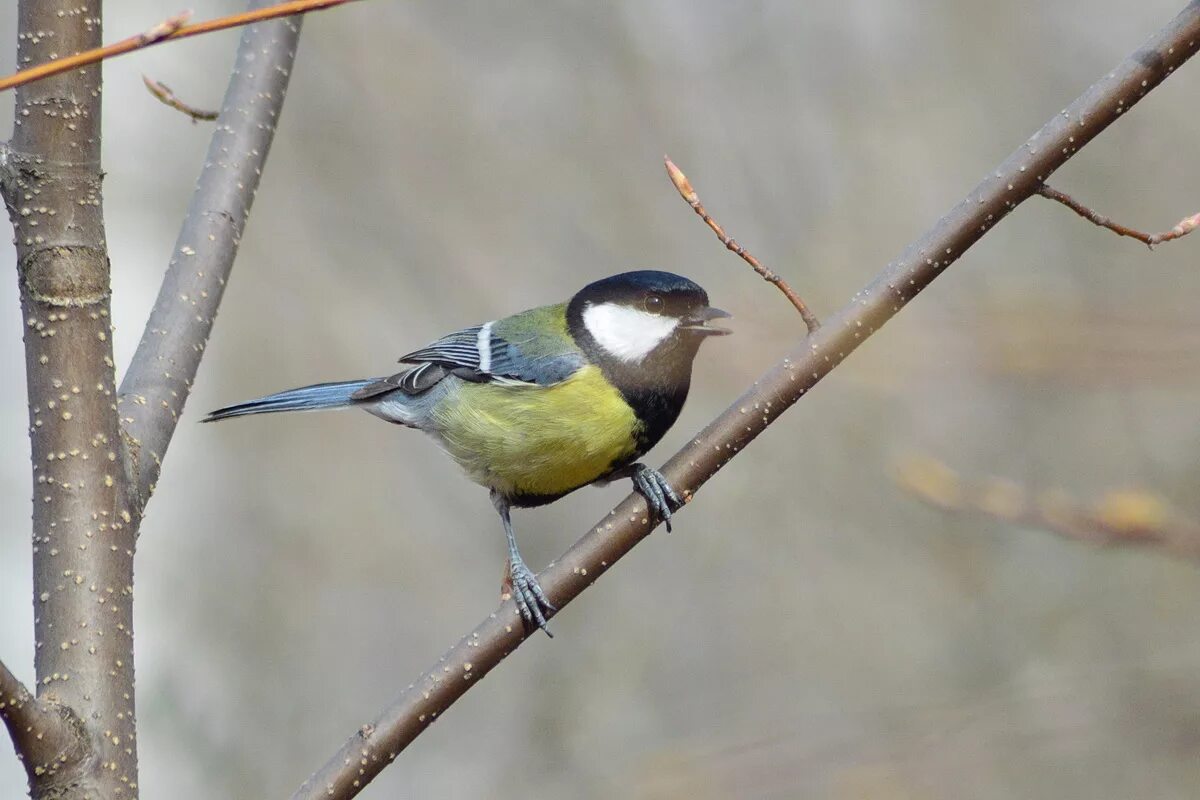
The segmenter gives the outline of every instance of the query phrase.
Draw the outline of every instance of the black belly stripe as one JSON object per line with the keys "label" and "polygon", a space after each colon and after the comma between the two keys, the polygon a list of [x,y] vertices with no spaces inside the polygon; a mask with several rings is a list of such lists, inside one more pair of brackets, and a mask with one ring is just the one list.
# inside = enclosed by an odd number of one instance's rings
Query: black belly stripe
{"label": "black belly stripe", "polygon": [[686,384],[682,387],[670,392],[660,387],[650,388],[642,388],[629,391],[621,390],[622,395],[630,406],[641,424],[637,434],[638,446],[633,461],[656,445],[677,420],[687,396],[688,388]]}

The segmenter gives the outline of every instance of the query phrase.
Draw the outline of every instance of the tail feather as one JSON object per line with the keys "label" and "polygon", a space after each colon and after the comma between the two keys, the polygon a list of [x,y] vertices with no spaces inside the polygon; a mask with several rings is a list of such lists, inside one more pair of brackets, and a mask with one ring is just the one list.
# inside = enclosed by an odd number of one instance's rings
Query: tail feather
{"label": "tail feather", "polygon": [[212,411],[201,421],[209,422],[246,415],[292,411],[308,411],[346,407],[354,404],[350,397],[358,390],[377,380],[368,379],[318,384],[284,391]]}

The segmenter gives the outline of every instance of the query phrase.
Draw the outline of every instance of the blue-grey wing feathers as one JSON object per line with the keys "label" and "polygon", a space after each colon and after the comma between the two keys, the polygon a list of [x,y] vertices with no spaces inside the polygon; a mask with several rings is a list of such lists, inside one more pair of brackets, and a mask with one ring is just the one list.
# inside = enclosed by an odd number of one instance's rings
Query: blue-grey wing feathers
{"label": "blue-grey wing feathers", "polygon": [[575,349],[567,349],[548,355],[531,358],[522,353],[521,343],[511,342],[493,332],[493,322],[457,331],[400,358],[401,362],[415,365],[410,369],[366,385],[354,394],[354,401],[368,400],[398,390],[410,395],[423,393],[439,383],[449,374],[471,382],[489,382],[498,381],[546,386],[561,382],[584,365],[583,353]]}
{"label": "blue-grey wing feathers", "polygon": [[416,351],[407,354],[398,359],[402,363],[420,363],[427,362],[474,369],[478,369],[481,365],[480,347],[481,343],[481,335],[487,327],[487,332],[482,339],[490,344],[490,324],[474,326],[450,334]]}
{"label": "blue-grey wing feathers", "polygon": [[586,364],[583,353],[576,349],[566,349],[551,353],[542,353],[533,357],[522,345],[528,342],[509,341],[493,336],[492,357],[489,374],[500,379],[505,379],[545,386],[550,386],[565,380]]}

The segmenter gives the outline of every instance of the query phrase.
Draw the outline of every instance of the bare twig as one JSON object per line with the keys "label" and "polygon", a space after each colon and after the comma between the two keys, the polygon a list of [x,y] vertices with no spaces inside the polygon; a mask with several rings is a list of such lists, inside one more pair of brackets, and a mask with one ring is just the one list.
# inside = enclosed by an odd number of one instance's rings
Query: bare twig
{"label": "bare twig", "polygon": [[1136,546],[1157,549],[1169,555],[1194,561],[1200,560],[1200,525],[1176,518],[1162,498],[1145,490],[1118,490],[1109,492],[1096,503],[1082,504],[1061,490],[1032,491],[1008,479],[994,478],[973,482],[963,480],[947,466],[931,458],[913,458],[898,465],[896,481],[899,486],[927,504],[949,512],[978,514],[1016,525],[1042,529],[1066,538],[1098,546]]}
{"label": "bare twig", "polygon": [[[1172,22],[1054,118],[992,172],[825,325],[806,338],[663,467],[666,478],[689,497],[866,339],[1011,211],[1036,191],[1041,182],[1194,54],[1200,38],[1200,0],[1193,0]],[[345,800],[351,798],[464,693],[520,645],[525,634],[514,604],[509,600],[458,643],[372,722],[359,728],[340,750],[293,795],[293,800]],[[634,493],[538,577],[551,600],[560,610],[652,531],[644,499]]]}
{"label": "bare twig", "polygon": [[190,117],[194,125],[197,121],[212,121],[217,119],[219,112],[214,110],[202,110],[189,105],[179,99],[169,87],[162,83],[143,75],[142,79],[148,91],[162,103]]}
{"label": "bare twig", "polygon": [[0,661],[0,716],[8,730],[18,756],[24,764],[32,787],[35,783],[44,784],[54,779],[60,766],[79,760],[87,751],[89,746],[76,719],[70,710],[36,699],[8,669],[4,663]]}
{"label": "bare twig", "polygon": [[815,332],[820,326],[820,322],[802,299],[783,278],[762,264],[727,233],[707,212],[685,174],[673,162],[669,157],[664,156],[665,167],[671,181],[681,196],[713,232],[725,247],[740,257],[757,273],[765,280],[776,286],[794,306],[801,316],[810,334]]}
{"label": "bare twig", "polygon": [[154,488],[164,456],[192,386],[225,287],[272,142],[289,81],[302,19],[288,19],[252,26],[243,32],[236,62],[210,146],[158,296],[140,342],[119,390],[118,408],[128,448],[127,467],[136,510],[143,509]]}
{"label": "bare twig", "polygon": [[0,79],[0,91],[6,90],[167,41],[176,40],[278,18],[322,10],[345,4],[355,0],[289,0],[283,3],[190,25],[185,24],[190,12],[172,17],[144,32],[109,45],[88,50],[41,64]]}
{"label": "bare twig", "polygon": [[1190,233],[1200,227],[1200,212],[1197,213],[1183,219],[1169,230],[1151,235],[1151,246],[1163,242],[1174,240]]}
{"label": "bare twig", "polygon": [[1042,183],[1037,190],[1038,194],[1049,199],[1059,202],[1094,224],[1112,231],[1119,235],[1137,239],[1152,249],[1155,245],[1176,239],[1188,234],[1200,226],[1200,212],[1185,218],[1168,231],[1150,234],[1122,225],[1084,205],[1069,195]]}

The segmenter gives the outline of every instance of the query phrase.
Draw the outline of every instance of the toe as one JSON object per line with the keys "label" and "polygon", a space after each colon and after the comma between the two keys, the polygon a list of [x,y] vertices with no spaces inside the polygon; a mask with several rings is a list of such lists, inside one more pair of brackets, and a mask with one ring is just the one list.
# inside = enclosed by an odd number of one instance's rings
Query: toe
{"label": "toe", "polygon": [[671,524],[673,512],[682,506],[682,502],[663,475],[658,471],[648,467],[643,467],[636,475],[634,479],[635,487],[646,500],[650,510],[653,514],[662,520],[668,532],[672,530]]}
{"label": "toe", "polygon": [[524,621],[544,631],[549,637],[554,638],[547,626],[546,613],[553,613],[557,610],[548,600],[532,572],[522,564],[512,570],[511,578],[513,598]]}
{"label": "toe", "polygon": [[683,501],[680,497],[664,478],[661,485],[666,498],[673,511],[677,510],[683,506]]}

